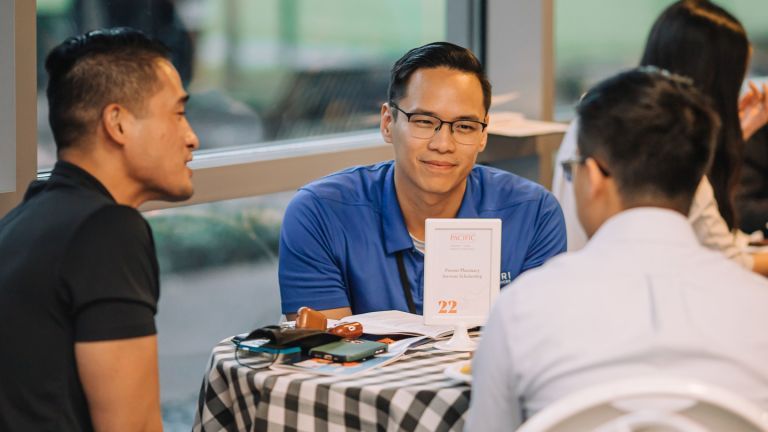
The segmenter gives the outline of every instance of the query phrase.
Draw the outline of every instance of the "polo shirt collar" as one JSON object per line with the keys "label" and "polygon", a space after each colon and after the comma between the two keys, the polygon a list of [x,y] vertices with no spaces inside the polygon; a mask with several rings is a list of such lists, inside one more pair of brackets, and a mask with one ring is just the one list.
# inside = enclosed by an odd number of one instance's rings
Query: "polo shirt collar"
{"label": "polo shirt collar", "polygon": [[49,181],[53,184],[59,183],[72,184],[101,193],[113,201],[116,200],[101,182],[85,170],[74,164],[64,161],[58,160],[52,171]]}
{"label": "polo shirt collar", "polygon": [[466,187],[462,202],[456,217],[459,218],[478,218],[479,197],[480,181],[479,176],[473,176],[474,168],[470,173],[466,180]]}
{"label": "polo shirt collar", "polygon": [[[413,248],[413,244],[405,224],[403,215],[397,199],[394,180],[395,164],[393,161],[385,177],[382,200],[382,231],[384,238],[385,249],[388,255],[399,251]],[[471,174],[467,179],[467,186],[456,218],[477,218],[478,216],[476,205],[477,196],[475,180]]]}
{"label": "polo shirt collar", "polygon": [[395,164],[392,162],[386,174],[384,183],[381,209],[382,213],[382,233],[387,254],[391,254],[403,250],[412,248],[413,244],[406,227],[403,215],[397,199],[394,181]]}

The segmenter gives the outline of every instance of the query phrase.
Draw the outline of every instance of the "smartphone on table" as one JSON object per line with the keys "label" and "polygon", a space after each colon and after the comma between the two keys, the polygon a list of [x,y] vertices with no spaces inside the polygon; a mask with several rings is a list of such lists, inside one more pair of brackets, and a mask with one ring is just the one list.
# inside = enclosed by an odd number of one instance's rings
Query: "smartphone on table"
{"label": "smartphone on table", "polygon": [[387,344],[381,342],[371,341],[363,339],[344,339],[319,346],[310,349],[309,353],[310,357],[319,358],[336,362],[350,362],[361,361],[387,351]]}

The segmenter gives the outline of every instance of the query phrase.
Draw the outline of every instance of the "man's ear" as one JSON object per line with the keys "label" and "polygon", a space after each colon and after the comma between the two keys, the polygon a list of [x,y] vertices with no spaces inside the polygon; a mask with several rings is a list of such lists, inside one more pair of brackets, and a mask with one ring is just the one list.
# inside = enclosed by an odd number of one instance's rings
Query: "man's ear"
{"label": "man's ear", "polygon": [[128,137],[127,133],[132,117],[128,110],[120,105],[112,103],[106,106],[102,112],[101,122],[107,136],[113,141],[121,145],[127,144]]}
{"label": "man's ear", "polygon": [[588,183],[588,193],[591,200],[598,198],[608,193],[609,183],[609,179],[602,171],[595,160],[591,158],[587,158],[584,164],[584,168],[583,170],[586,175]]}
{"label": "man's ear", "polygon": [[393,121],[392,112],[390,108],[388,103],[384,103],[381,108],[380,129],[382,136],[387,143],[392,143],[392,138],[391,129]]}
{"label": "man's ear", "polygon": [[[488,137],[488,128],[487,125],[483,132],[483,136],[480,147],[478,151],[478,152],[482,152],[486,148]],[[489,114],[486,114],[486,115],[483,121],[484,123],[489,124]]]}

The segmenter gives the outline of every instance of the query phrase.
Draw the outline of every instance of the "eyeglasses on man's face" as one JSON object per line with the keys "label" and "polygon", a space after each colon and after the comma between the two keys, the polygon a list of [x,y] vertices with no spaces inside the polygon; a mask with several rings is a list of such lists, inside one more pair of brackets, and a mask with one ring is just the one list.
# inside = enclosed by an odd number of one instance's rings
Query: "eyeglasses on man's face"
{"label": "eyeglasses on man's face", "polygon": [[562,161],[561,165],[563,172],[564,177],[567,181],[571,182],[573,177],[574,167],[578,165],[584,165],[588,159],[593,159],[595,163],[604,176],[608,177],[610,174],[608,170],[604,168],[602,164],[595,159],[587,156],[575,156],[575,157]]}
{"label": "eyeglasses on man's face", "polygon": [[431,115],[419,113],[410,113],[403,110],[393,102],[389,102],[390,106],[405,115],[408,121],[408,131],[413,138],[422,139],[432,139],[444,124],[449,125],[453,138],[458,144],[469,145],[477,145],[481,143],[487,124],[479,121],[469,120],[465,120],[445,121],[437,117]]}

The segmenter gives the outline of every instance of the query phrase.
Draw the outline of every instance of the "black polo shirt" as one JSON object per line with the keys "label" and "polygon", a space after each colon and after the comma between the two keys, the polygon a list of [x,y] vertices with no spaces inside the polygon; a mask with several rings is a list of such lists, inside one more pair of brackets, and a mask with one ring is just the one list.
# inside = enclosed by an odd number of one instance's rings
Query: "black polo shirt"
{"label": "black polo shirt", "polygon": [[154,319],[159,294],[158,267],[151,230],[139,212],[132,208],[117,204],[105,187],[95,178],[75,165],[59,161],[48,181],[32,182],[22,203],[0,221],[0,431],[89,431],[92,426],[87,404],[77,371],[74,350],[74,343],[128,338],[156,334]]}

